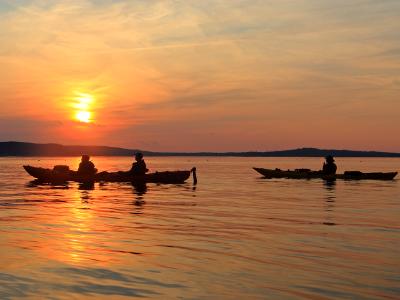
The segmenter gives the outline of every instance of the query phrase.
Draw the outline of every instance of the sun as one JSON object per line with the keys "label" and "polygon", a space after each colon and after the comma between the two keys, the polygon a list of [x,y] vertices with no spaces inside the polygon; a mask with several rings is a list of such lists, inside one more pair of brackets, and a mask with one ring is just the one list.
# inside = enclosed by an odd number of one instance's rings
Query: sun
{"label": "sun", "polygon": [[77,92],[75,97],[73,99],[73,108],[75,109],[75,113],[74,118],[78,121],[84,123],[89,123],[93,122],[92,115],[92,110],[94,103],[94,96],[90,94]]}
{"label": "sun", "polygon": [[76,119],[81,122],[86,123],[90,123],[91,121],[91,113],[88,111],[78,111],[75,116]]}

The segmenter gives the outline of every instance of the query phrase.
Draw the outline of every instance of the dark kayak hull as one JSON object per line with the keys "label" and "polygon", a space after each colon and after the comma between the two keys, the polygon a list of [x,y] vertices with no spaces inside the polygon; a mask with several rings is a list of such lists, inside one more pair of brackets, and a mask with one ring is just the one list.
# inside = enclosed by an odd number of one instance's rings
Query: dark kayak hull
{"label": "dark kayak hull", "polygon": [[93,176],[84,176],[80,175],[75,171],[61,172],[57,172],[51,169],[29,166],[23,166],[27,173],[42,182],[62,182],[73,181],[85,183],[96,182],[122,182],[145,183],[183,183],[189,178],[192,172],[195,173],[195,168],[189,171],[168,171],[151,173],[140,176],[133,176],[125,172],[103,172],[96,174]]}
{"label": "dark kayak hull", "polygon": [[257,168],[252,168],[256,171],[262,175],[267,178],[277,178],[300,179],[311,179],[318,178],[326,180],[334,180],[338,179],[353,180],[393,180],[398,173],[396,172],[385,172],[387,173],[379,172],[365,173],[357,171],[348,171],[343,174],[330,175],[326,175],[319,171],[288,170]]}

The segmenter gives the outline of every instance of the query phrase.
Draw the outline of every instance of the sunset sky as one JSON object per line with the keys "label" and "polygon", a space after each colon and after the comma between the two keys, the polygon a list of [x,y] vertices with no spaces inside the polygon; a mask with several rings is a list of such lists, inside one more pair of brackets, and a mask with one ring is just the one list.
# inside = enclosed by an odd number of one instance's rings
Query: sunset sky
{"label": "sunset sky", "polygon": [[240,0],[179,0],[169,1],[53,0],[0,0],[0,141],[17,140],[21,141],[105,145],[160,151],[222,151],[271,150],[307,147],[395,151],[400,153],[400,0],[394,0]]}

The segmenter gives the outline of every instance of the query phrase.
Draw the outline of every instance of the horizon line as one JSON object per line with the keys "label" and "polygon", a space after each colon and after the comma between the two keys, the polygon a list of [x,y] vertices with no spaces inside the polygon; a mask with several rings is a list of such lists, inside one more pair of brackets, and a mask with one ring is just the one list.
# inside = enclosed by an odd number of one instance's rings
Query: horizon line
{"label": "horizon line", "polygon": [[120,146],[91,145],[69,144],[65,144],[54,142],[49,142],[41,143],[10,140],[8,141],[0,141],[0,143],[18,143],[23,144],[46,145],[54,145],[66,147],[99,147],[119,149],[123,150],[132,151],[139,151],[151,153],[172,154],[233,154],[256,153],[263,153],[280,152],[300,150],[307,150],[330,151],[342,151],[359,152],[378,153],[393,154],[400,155],[400,152],[396,152],[376,150],[364,150],[356,149],[358,150],[350,149],[321,148],[306,146],[300,146],[296,148],[292,148],[275,150],[254,150],[232,151],[157,151],[149,150],[138,148],[128,148]]}

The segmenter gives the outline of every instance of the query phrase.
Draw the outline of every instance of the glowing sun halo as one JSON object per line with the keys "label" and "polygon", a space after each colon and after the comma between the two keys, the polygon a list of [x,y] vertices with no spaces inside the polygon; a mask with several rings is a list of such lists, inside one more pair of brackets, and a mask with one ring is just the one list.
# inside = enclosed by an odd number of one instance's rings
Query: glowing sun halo
{"label": "glowing sun halo", "polygon": [[92,114],[90,111],[91,105],[92,105],[94,101],[94,97],[92,95],[84,93],[77,93],[77,95],[74,99],[74,105],[73,105],[76,110],[75,117],[76,120],[83,123],[88,123],[92,122]]}

